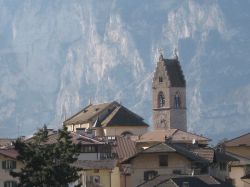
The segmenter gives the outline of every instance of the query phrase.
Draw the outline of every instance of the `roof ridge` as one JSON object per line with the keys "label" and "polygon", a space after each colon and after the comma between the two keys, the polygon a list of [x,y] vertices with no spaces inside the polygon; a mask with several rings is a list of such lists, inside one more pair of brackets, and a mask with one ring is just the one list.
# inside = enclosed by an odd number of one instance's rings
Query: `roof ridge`
{"label": "roof ridge", "polygon": [[225,144],[231,142],[235,140],[243,137],[249,134],[250,134],[250,132],[243,134],[230,140],[225,141]]}

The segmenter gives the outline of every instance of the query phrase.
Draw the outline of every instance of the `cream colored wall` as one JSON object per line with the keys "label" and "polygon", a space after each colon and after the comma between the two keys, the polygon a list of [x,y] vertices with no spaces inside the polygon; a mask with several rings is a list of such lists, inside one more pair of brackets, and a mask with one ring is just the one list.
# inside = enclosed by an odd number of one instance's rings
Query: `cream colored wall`
{"label": "cream colored wall", "polygon": [[231,172],[229,173],[229,177],[234,180],[234,183],[236,187],[250,187],[250,184],[248,184],[241,179],[241,176],[242,178],[245,174],[245,172],[244,167],[243,167],[237,166],[239,167],[231,167]]}
{"label": "cream colored wall", "polygon": [[[6,157],[2,155],[0,155],[0,187],[4,187],[4,181],[11,181],[13,180],[17,181],[17,178],[13,178],[9,173],[10,170],[6,169],[3,169],[2,166],[2,161],[9,160],[14,160],[8,157]],[[23,166],[23,164],[21,162],[17,161],[16,164],[16,169],[13,171],[20,171],[20,170]]]}
{"label": "cream colored wall", "polygon": [[226,147],[226,151],[230,152],[231,153],[239,155],[250,159],[250,147],[242,146],[238,146],[236,147]]}
{"label": "cream colored wall", "polygon": [[105,136],[118,136],[122,134],[123,132],[128,131],[132,133],[134,135],[140,135],[144,134],[147,130],[147,127],[145,126],[135,126],[137,127],[129,126],[115,126],[111,127],[105,127],[104,132]]}
{"label": "cream colored wall", "polygon": [[76,124],[72,125],[71,123],[71,125],[67,125],[67,130],[71,132],[76,132],[76,128],[89,128],[90,124],[89,126],[89,123],[86,123],[82,124]]}
{"label": "cream colored wall", "polygon": [[191,173],[191,162],[183,156],[175,153],[165,154],[162,155],[168,155],[168,166],[159,166],[159,156],[160,154],[152,153],[154,154],[142,154],[132,160],[131,164],[132,172],[130,176],[127,176],[127,186],[135,186],[144,182],[144,173],[145,171],[154,170],[158,172],[158,174],[172,174],[174,169],[175,170],[177,169],[180,170],[184,173]]}
{"label": "cream colored wall", "polygon": [[112,170],[107,170],[109,169],[103,170],[99,170],[99,172],[93,172],[96,170],[86,170],[85,173],[86,176],[100,176],[100,185],[103,187],[120,187],[120,174],[119,169],[120,168],[116,167]]}

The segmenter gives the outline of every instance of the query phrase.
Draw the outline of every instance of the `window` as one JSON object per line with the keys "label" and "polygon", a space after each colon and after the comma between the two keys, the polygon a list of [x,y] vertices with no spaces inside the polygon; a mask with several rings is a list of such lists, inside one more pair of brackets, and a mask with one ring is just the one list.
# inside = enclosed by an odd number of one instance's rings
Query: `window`
{"label": "window", "polygon": [[163,82],[163,78],[161,77],[159,77],[159,82]]}
{"label": "window", "polygon": [[81,148],[81,153],[93,153],[97,152],[97,150],[95,146],[91,145],[82,145]]}
{"label": "window", "polygon": [[4,183],[4,187],[17,187],[17,182],[15,181],[5,181]]}
{"label": "window", "polygon": [[176,109],[179,109],[180,107],[180,97],[178,92],[177,91],[174,97],[174,105]]}
{"label": "window", "polygon": [[159,155],[159,166],[168,166],[168,155]]}
{"label": "window", "polygon": [[2,161],[2,168],[5,169],[15,169],[16,167],[16,161],[12,160],[5,160],[7,161]]}
{"label": "window", "polygon": [[163,92],[159,92],[158,99],[158,103],[159,107],[163,107],[165,104],[165,98]]}
{"label": "window", "polygon": [[144,179],[145,181],[150,180],[159,174],[157,173],[159,172],[152,170],[148,171],[145,171],[144,174]]}

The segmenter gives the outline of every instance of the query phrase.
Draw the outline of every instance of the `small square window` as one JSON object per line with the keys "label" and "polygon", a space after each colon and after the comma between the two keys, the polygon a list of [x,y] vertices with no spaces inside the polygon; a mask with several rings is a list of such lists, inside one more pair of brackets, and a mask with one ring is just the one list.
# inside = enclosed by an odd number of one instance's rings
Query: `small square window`
{"label": "small square window", "polygon": [[168,155],[159,155],[159,166],[168,166]]}

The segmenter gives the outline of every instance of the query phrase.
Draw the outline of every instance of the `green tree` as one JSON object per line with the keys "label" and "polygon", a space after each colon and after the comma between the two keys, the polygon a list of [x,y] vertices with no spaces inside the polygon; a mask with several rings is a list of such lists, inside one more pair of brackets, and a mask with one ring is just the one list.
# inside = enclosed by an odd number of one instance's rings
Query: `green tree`
{"label": "green tree", "polygon": [[14,143],[15,148],[19,153],[17,159],[23,162],[24,166],[20,172],[16,172],[12,171],[9,173],[14,177],[19,177],[19,182],[18,186],[27,187],[67,187],[69,183],[76,182],[79,178],[78,168],[72,166],[71,164],[77,160],[78,152],[78,145],[73,144],[71,135],[67,130],[67,126],[63,126],[63,128],[58,131],[57,138],[55,142],[49,142],[48,139],[49,139],[48,130],[45,125],[41,130],[40,128],[36,134],[30,140],[25,142],[19,139]]}

